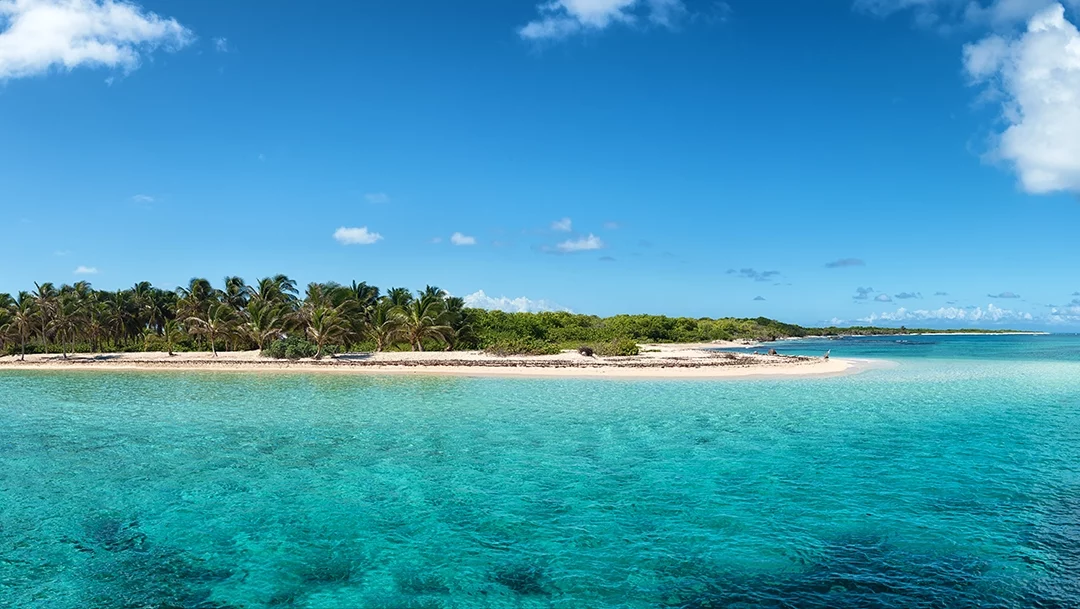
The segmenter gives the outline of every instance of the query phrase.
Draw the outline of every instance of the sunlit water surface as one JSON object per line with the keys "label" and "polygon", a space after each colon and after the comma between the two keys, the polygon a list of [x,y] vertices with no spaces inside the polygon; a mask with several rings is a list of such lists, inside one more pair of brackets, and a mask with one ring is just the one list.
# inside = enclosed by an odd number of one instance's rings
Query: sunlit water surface
{"label": "sunlit water surface", "polygon": [[338,375],[0,372],[0,607],[111,608],[368,607],[372,608],[721,607],[833,608],[1080,607],[1080,362],[1062,353],[1080,352],[1080,340],[1053,337],[1055,350],[1031,337],[969,353],[899,355],[893,347],[899,365],[844,378],[728,382],[380,378]]}

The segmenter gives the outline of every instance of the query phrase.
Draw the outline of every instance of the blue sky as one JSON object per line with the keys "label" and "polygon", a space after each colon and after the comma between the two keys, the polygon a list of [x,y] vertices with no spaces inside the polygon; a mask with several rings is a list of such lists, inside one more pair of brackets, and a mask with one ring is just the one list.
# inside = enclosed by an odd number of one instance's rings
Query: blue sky
{"label": "blue sky", "polygon": [[1076,328],[1080,323],[1080,254],[1074,244],[1080,217],[1080,42],[1076,7],[1039,0],[876,0],[761,3],[747,0],[599,0],[431,2],[328,2],[309,5],[247,1],[157,0],[126,4],[95,0],[0,0],[0,208],[5,224],[0,291],[27,289],[35,281],[86,281],[113,290],[144,279],[169,288],[200,276],[289,274],[301,282],[365,280],[380,286],[434,284],[492,307],[562,307],[592,313],[646,312],[698,316],[767,316],[794,322]]}

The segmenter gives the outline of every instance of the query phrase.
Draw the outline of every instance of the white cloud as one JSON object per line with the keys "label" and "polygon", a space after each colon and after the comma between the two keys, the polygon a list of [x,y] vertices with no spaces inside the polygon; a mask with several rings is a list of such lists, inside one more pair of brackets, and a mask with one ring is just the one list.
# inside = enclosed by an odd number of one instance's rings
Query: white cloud
{"label": "white cloud", "polygon": [[552,223],[550,228],[555,231],[566,232],[572,231],[572,221],[570,218],[566,217]]}
{"label": "white cloud", "polygon": [[1072,323],[1076,323],[1080,322],[1080,300],[1074,300],[1069,305],[1058,307],[1057,306],[1051,307],[1051,312],[1048,317],[1048,321],[1053,324]]}
{"label": "white cloud", "polygon": [[450,236],[450,241],[453,245],[462,246],[470,246],[476,244],[476,240],[474,237],[465,235],[459,232],[455,232]]}
{"label": "white cloud", "polygon": [[888,294],[882,293],[876,296],[873,300],[880,302],[892,302],[892,298]]}
{"label": "white cloud", "polygon": [[464,297],[465,302],[468,307],[511,312],[569,311],[569,309],[544,300],[532,300],[526,297],[510,298],[503,296],[495,298],[487,295],[482,289]]}
{"label": "white cloud", "polygon": [[366,226],[355,228],[341,227],[336,230],[333,235],[334,239],[340,243],[346,245],[354,245],[359,244],[364,245],[373,244],[383,239],[382,235],[378,233],[369,231]]}
{"label": "white cloud", "polygon": [[993,155],[1011,164],[1017,173],[1024,190],[1031,193],[1049,193],[1059,191],[1080,192],[1080,31],[1066,19],[1063,5],[1055,4],[1032,17],[1025,32],[1014,38],[991,36],[964,48],[965,68],[974,81],[985,85],[990,94],[1002,97],[1002,118],[1009,126],[998,135]]}
{"label": "white cloud", "polygon": [[0,0],[0,75],[0,81],[43,74],[55,67],[71,70],[82,66],[116,68],[129,72],[137,68],[143,56],[159,48],[175,50],[190,44],[194,39],[193,33],[171,18],[165,18],[131,3],[112,0]]}
{"label": "white cloud", "polygon": [[[1053,4],[1055,0],[992,0],[988,2],[971,0],[855,0],[854,7],[858,10],[883,17],[899,12],[909,10],[914,14],[916,22],[923,26],[947,31],[959,27],[988,27],[1001,30],[1010,28],[1026,21],[1034,15]],[[1066,0],[1072,7],[1080,4],[1077,0]]]}
{"label": "white cloud", "polygon": [[364,195],[365,199],[370,203],[375,204],[384,204],[389,203],[391,199],[389,195],[382,192],[376,193],[368,193]]}
{"label": "white cloud", "polygon": [[98,274],[99,270],[95,267],[91,267],[79,265],[74,271],[74,274],[83,275]]}
{"label": "white cloud", "polygon": [[132,196],[132,202],[147,204],[152,203],[156,200],[153,196],[142,194],[139,194]]}
{"label": "white cloud", "polygon": [[1030,313],[1001,308],[991,303],[984,309],[980,307],[944,307],[932,310],[922,309],[912,310],[902,307],[893,312],[874,313],[857,321],[868,323],[891,322],[928,321],[950,321],[970,323],[987,322],[1022,321],[1030,321],[1034,319]]}
{"label": "white cloud", "polygon": [[220,53],[224,53],[229,51],[229,47],[227,39],[223,37],[217,37],[213,39],[214,46],[216,51]]}
{"label": "white cloud", "polygon": [[567,240],[556,245],[556,247],[559,251],[567,253],[581,251],[594,250],[603,248],[604,244],[601,239],[590,233],[587,237]]}
{"label": "white cloud", "polygon": [[670,28],[679,17],[687,12],[682,0],[549,0],[538,5],[539,18],[518,29],[519,36],[527,40],[557,39],[587,31],[600,31],[615,23],[634,24],[644,17],[651,23]]}

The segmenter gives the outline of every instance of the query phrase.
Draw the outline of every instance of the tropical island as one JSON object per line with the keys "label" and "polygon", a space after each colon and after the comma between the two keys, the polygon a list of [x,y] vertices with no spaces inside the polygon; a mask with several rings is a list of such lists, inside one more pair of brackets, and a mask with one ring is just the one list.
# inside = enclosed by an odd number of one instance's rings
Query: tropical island
{"label": "tropical island", "polygon": [[296,282],[283,274],[247,283],[240,277],[226,277],[220,289],[204,278],[191,279],[186,286],[171,291],[142,282],[120,291],[95,290],[87,281],[66,285],[42,283],[14,296],[0,293],[0,364],[31,366],[213,367],[224,369],[278,369],[300,366],[313,369],[425,370],[543,370],[641,371],[658,370],[715,373],[719,371],[811,371],[835,373],[851,367],[851,362],[765,353],[721,353],[717,348],[799,337],[941,333],[948,330],[866,327],[810,328],[763,318],[694,318],[628,314],[603,317],[565,312],[515,313],[466,307],[466,301],[431,285],[415,293],[403,287],[384,291],[365,282],[308,284],[302,295]]}

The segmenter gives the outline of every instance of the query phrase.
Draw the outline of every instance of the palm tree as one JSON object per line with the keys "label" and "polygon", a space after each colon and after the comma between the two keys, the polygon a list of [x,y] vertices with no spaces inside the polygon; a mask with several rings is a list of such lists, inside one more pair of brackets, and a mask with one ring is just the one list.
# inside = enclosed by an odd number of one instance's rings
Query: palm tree
{"label": "palm tree", "polygon": [[250,301],[259,301],[269,303],[278,303],[284,301],[284,296],[280,291],[278,284],[270,277],[258,279],[256,286],[247,286],[250,293]]}
{"label": "palm tree", "polygon": [[70,289],[62,291],[58,300],[54,316],[50,325],[53,329],[61,348],[63,358],[67,360],[67,350],[63,339],[67,339],[73,352],[75,348],[74,343],[82,321],[80,304]]}
{"label": "palm tree", "polygon": [[48,346],[47,331],[55,313],[56,303],[58,294],[53,284],[48,282],[41,284],[35,283],[35,292],[32,294],[37,304],[38,324],[44,352],[48,354]]}
{"label": "palm tree", "polygon": [[283,274],[277,274],[272,279],[277,286],[278,292],[287,300],[291,302],[296,300],[299,294],[296,281]]}
{"label": "palm tree", "polygon": [[155,332],[159,334],[163,333],[165,322],[176,317],[176,305],[178,298],[175,292],[155,288],[151,291],[148,306],[146,320],[150,328]]}
{"label": "palm tree", "polygon": [[204,314],[190,316],[185,320],[189,333],[206,336],[210,343],[212,353],[215,358],[218,354],[216,348],[216,340],[221,337],[227,337],[234,330],[237,319],[236,313],[228,304],[217,301],[211,301]]}
{"label": "palm tree", "polygon": [[379,299],[379,288],[369,285],[365,282],[359,282],[353,281],[350,287],[350,291],[354,300],[362,310],[367,311],[374,307]]}
{"label": "palm tree", "polygon": [[168,319],[163,323],[162,334],[167,350],[169,356],[174,356],[174,346],[184,334],[179,322],[174,319]]}
{"label": "palm tree", "polygon": [[37,326],[37,311],[36,300],[29,292],[20,292],[11,308],[11,319],[10,323],[20,340],[21,349],[20,354],[20,361],[25,361],[26,344],[29,336]]}
{"label": "palm tree", "polygon": [[235,276],[229,276],[224,279],[225,289],[223,293],[222,300],[234,308],[235,310],[240,311],[246,306],[250,297],[250,290],[242,278]]}
{"label": "palm tree", "polygon": [[460,342],[473,340],[475,336],[473,332],[473,316],[466,306],[465,300],[460,297],[448,297],[443,300],[447,322],[452,331],[447,336],[447,350],[455,350]]}
{"label": "palm tree", "polygon": [[281,337],[289,323],[290,312],[286,305],[252,298],[243,314],[243,322],[241,328],[246,336],[261,350],[270,342]]}
{"label": "palm tree", "polygon": [[90,342],[91,351],[95,352],[99,352],[103,339],[107,333],[106,321],[109,311],[109,307],[108,303],[100,301],[95,293],[94,298],[87,302],[87,308],[86,323],[84,331]]}
{"label": "palm tree", "polygon": [[347,321],[343,318],[341,309],[323,306],[312,308],[306,318],[306,333],[316,345],[317,349],[314,359],[321,359],[325,345],[331,342],[345,339],[349,329]]}
{"label": "palm tree", "polygon": [[384,297],[377,302],[372,310],[366,328],[366,335],[375,342],[376,351],[380,352],[392,343],[400,333],[402,317],[400,309],[392,304],[390,299]]}
{"label": "palm tree", "polygon": [[406,288],[392,288],[387,291],[387,296],[393,305],[399,307],[404,307],[410,303],[413,299],[411,292]]}
{"label": "palm tree", "polygon": [[149,314],[153,307],[152,283],[144,281],[136,284],[129,291],[132,322],[132,326],[145,327],[149,322]]}
{"label": "palm tree", "polygon": [[402,313],[402,333],[415,351],[423,351],[423,341],[428,338],[449,342],[448,336],[453,332],[449,324],[443,299],[446,293],[429,285],[419,296],[400,309]]}
{"label": "palm tree", "polygon": [[138,313],[136,306],[132,301],[132,292],[120,290],[114,293],[105,293],[103,300],[104,305],[102,321],[106,332],[112,340],[114,347],[127,343],[129,337],[139,334],[134,330],[138,325],[137,317]]}
{"label": "palm tree", "polygon": [[179,299],[177,304],[178,312],[184,317],[196,316],[205,314],[209,307],[211,302],[218,299],[220,293],[213,288],[208,280],[201,278],[192,278],[187,287],[177,288],[176,292]]}
{"label": "palm tree", "polygon": [[11,309],[15,303],[14,299],[8,294],[4,293],[0,293],[0,356],[6,350],[8,338],[11,331]]}

